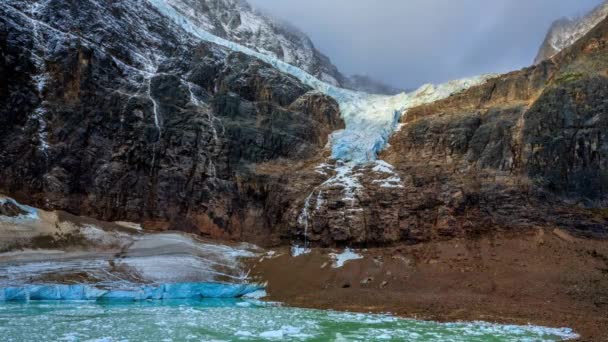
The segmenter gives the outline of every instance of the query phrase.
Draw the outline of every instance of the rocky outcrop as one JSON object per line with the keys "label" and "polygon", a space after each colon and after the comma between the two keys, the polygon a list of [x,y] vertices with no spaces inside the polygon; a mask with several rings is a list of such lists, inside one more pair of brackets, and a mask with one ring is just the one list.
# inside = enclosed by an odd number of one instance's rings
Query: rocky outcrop
{"label": "rocky outcrop", "polygon": [[0,5],[0,68],[4,76],[0,82],[4,95],[0,99],[0,190],[43,208],[61,208],[76,214],[111,220],[143,221],[150,228],[187,230],[218,237],[248,238],[269,237],[277,219],[267,215],[266,204],[286,186],[256,173],[256,164],[278,160],[303,160],[316,154],[326,145],[329,132],[343,127],[336,102],[256,59],[209,44],[197,42],[152,9],[145,1],[100,4],[92,1],[79,2],[51,1],[42,5],[37,2],[10,1]]}
{"label": "rocky outcrop", "polygon": [[553,23],[533,63],[537,64],[554,56],[561,51],[570,46],[585,35],[604,19],[608,14],[608,2],[605,2],[598,6],[585,16],[577,18],[563,18],[558,20]]}

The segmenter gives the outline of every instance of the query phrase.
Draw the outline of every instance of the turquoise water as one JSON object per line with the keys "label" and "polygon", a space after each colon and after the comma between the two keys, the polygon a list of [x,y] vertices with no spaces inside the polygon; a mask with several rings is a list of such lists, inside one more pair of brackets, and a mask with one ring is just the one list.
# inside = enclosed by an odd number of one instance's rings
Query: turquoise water
{"label": "turquoise water", "polygon": [[154,301],[134,303],[110,304],[91,302],[40,302],[0,303],[0,340],[5,341],[215,341],[556,341],[575,336],[569,329],[553,329],[529,326],[513,326],[484,323],[453,323],[445,324],[401,319],[386,315],[359,314],[330,311],[298,309],[269,304],[263,302],[232,299],[207,299],[203,300]]}

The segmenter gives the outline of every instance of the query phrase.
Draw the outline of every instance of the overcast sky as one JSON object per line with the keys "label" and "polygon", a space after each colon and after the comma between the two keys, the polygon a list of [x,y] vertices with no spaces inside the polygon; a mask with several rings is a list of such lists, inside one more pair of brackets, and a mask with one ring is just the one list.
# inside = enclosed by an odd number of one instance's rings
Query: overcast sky
{"label": "overcast sky", "polygon": [[296,0],[249,0],[254,6],[290,22],[310,36],[317,47],[330,58],[346,74],[358,73],[365,74],[399,87],[412,88],[427,82],[438,82],[490,72],[503,72],[521,68],[531,64],[551,23],[560,17],[582,15],[599,4],[602,0]]}

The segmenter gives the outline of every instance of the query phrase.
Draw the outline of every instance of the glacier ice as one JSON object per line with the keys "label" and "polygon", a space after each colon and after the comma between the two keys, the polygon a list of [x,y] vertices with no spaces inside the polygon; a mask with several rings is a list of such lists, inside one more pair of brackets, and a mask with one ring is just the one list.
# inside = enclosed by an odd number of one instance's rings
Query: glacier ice
{"label": "glacier ice", "polygon": [[[299,68],[277,58],[271,54],[266,54],[214,35],[204,29],[201,25],[191,21],[189,17],[180,13],[169,0],[148,0],[159,12],[170,19],[188,33],[196,38],[257,58],[271,65],[283,73],[290,75],[312,88],[336,100],[340,108],[341,116],[345,124],[345,128],[332,133],[329,138],[332,159],[336,160],[335,175],[327,180],[322,186],[337,185],[344,189],[344,201],[348,203],[347,216],[362,210],[356,207],[356,195],[362,188],[359,178],[360,174],[354,171],[357,165],[373,163],[377,160],[378,153],[386,147],[392,134],[400,128],[401,117],[411,108],[446,98],[453,94],[483,83],[496,75],[486,75],[453,81],[438,85],[426,84],[413,92],[400,94],[393,96],[375,95],[340,88],[318,79]],[[304,246],[295,245],[292,249],[292,255],[297,256],[308,252],[309,221],[311,217],[311,202],[314,192],[318,191],[315,210],[318,211],[322,204],[323,198],[318,186],[305,200],[304,207],[298,217],[298,224],[304,231]],[[401,179],[395,172],[393,176],[373,182],[384,188],[403,188]],[[316,172],[326,175],[325,168],[317,168]]]}
{"label": "glacier ice", "polygon": [[159,12],[169,18],[187,32],[197,38],[259,59],[271,65],[282,72],[291,75],[307,85],[333,98],[338,102],[346,128],[333,133],[330,138],[333,159],[360,164],[376,160],[378,153],[386,146],[391,135],[398,127],[399,121],[403,113],[413,107],[445,98],[452,94],[482,83],[494,75],[488,75],[448,82],[437,86],[428,84],[411,93],[404,93],[394,96],[375,95],[343,89],[318,79],[299,68],[283,61],[271,55],[265,54],[231,41],[215,36],[194,23],[165,0],[148,0]]}
{"label": "glacier ice", "polygon": [[114,302],[121,301],[132,301],[180,299],[215,298],[238,298],[258,291],[265,290],[263,286],[252,284],[203,283],[202,283],[176,283],[172,284],[150,285],[142,285],[124,289],[102,289],[94,286],[81,284],[70,285],[60,284],[28,285],[17,286],[0,288],[0,301],[35,301],[44,300],[53,301],[58,300],[69,301],[78,300]]}

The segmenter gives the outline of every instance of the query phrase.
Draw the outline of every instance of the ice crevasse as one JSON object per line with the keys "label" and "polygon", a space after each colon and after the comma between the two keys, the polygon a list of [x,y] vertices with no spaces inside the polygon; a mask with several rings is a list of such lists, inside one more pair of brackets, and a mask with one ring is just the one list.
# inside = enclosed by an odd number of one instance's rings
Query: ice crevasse
{"label": "ice crevasse", "polygon": [[379,152],[385,148],[392,133],[397,129],[401,116],[410,108],[442,99],[473,86],[481,84],[495,75],[485,75],[448,82],[437,86],[429,84],[422,86],[418,90],[393,96],[375,95],[343,89],[324,82],[318,79],[299,68],[274,57],[259,52],[236,43],[216,36],[202,29],[170,4],[170,0],[148,0],[159,12],[170,19],[188,33],[199,39],[219,45],[257,58],[271,65],[282,72],[291,75],[312,88],[333,98],[338,102],[346,128],[333,133],[330,138],[333,159],[340,160],[348,163],[361,164],[375,161]]}

